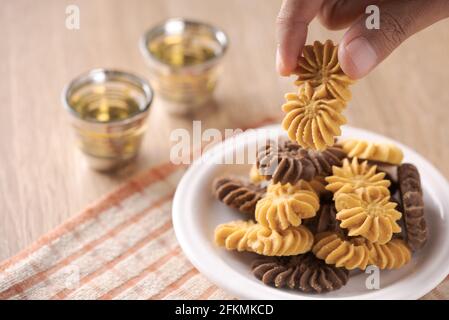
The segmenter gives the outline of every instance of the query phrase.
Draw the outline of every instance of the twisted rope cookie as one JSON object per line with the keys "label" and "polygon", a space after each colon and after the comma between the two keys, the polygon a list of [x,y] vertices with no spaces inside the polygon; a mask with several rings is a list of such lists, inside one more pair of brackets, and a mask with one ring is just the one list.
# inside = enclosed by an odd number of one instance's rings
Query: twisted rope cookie
{"label": "twisted rope cookie", "polygon": [[222,224],[217,226],[215,230],[215,242],[218,246],[222,246],[229,250],[246,251],[248,250],[248,230],[255,226],[255,223],[252,221],[245,221],[240,220]]}
{"label": "twisted rope cookie", "polygon": [[253,214],[255,211],[256,203],[261,199],[265,192],[266,188],[260,186],[253,183],[249,183],[237,178],[228,178],[224,177],[222,178],[217,178],[213,184],[213,190],[216,198],[230,207],[238,210],[243,213]]}
{"label": "twisted rope cookie", "polygon": [[299,94],[291,93],[285,96],[287,102],[282,105],[282,109],[286,114],[282,122],[282,127],[287,131],[289,138],[305,148],[309,148],[317,150],[323,150],[327,147],[333,146],[335,137],[341,134],[340,126],[346,123],[346,118],[341,114],[345,107],[345,103],[341,100],[328,98],[325,87],[315,90],[307,81],[304,86],[299,90]]}
{"label": "twisted rope cookie", "polygon": [[393,164],[400,164],[403,158],[403,154],[401,150],[393,144],[389,143],[376,143],[363,140],[352,139],[341,142],[341,146],[350,158],[357,157],[363,159],[383,162]]}
{"label": "twisted rope cookie", "polygon": [[257,162],[256,164],[262,174],[266,176],[267,179],[272,179],[274,184],[279,182],[283,184],[289,183],[294,184],[301,179],[309,181],[315,176],[316,172],[315,167],[306,150],[305,150],[295,143],[290,141],[280,141],[278,145],[273,141],[269,141],[266,145],[260,148],[257,153]]}
{"label": "twisted rope cookie", "polygon": [[335,46],[331,40],[328,40],[323,44],[317,41],[315,41],[313,45],[307,45],[304,47],[302,56],[299,60],[297,70],[298,78],[295,84],[300,86],[306,83],[310,84],[315,89],[323,87],[331,97],[347,101],[351,99],[351,94],[348,88],[348,86],[354,82],[342,70],[338,61],[338,46]]}
{"label": "twisted rope cookie", "polygon": [[407,236],[407,244],[415,251],[423,247],[427,240],[427,226],[424,215],[424,206],[423,197],[419,173],[416,167],[411,164],[403,164],[398,167],[398,177],[401,201],[403,209],[406,234]]}
{"label": "twisted rope cookie", "polygon": [[357,268],[365,270],[367,265],[375,265],[381,269],[396,269],[400,268],[406,264],[411,260],[411,252],[409,248],[402,239],[394,239],[385,244],[371,243],[360,237],[347,240],[343,240],[340,236],[334,233],[324,233],[316,235],[316,242],[311,251],[319,258],[324,259],[327,264],[335,264],[336,267],[344,267],[350,270]]}
{"label": "twisted rope cookie", "polygon": [[389,242],[385,244],[373,243],[366,243],[370,254],[369,264],[377,265],[380,269],[396,269],[400,268],[406,264],[411,260],[411,251],[405,242],[401,239],[394,239]]}
{"label": "twisted rope cookie", "polygon": [[369,260],[369,251],[363,238],[352,238],[348,240],[343,240],[341,236],[336,233],[330,232],[326,232],[315,235],[315,243],[312,250],[316,257],[323,260],[328,264],[333,264],[337,267],[343,267],[349,270],[357,268],[365,270]]}
{"label": "twisted rope cookie", "polygon": [[232,222],[219,225],[215,230],[215,241],[217,245],[222,246],[229,250],[246,251],[254,252],[261,255],[270,256],[287,256],[301,254],[309,251],[313,244],[313,235],[305,226],[292,227],[278,232],[251,221],[234,221]]}
{"label": "twisted rope cookie", "polygon": [[401,228],[396,221],[402,217],[401,213],[395,209],[398,203],[389,202],[390,196],[378,197],[377,191],[373,193],[369,190],[361,195],[353,194],[340,194],[336,197],[335,206],[338,212],[335,218],[341,221],[340,226],[342,228],[348,229],[348,236],[362,236],[372,242],[377,242],[380,244],[384,244],[391,240],[393,233],[397,233],[401,232]]}
{"label": "twisted rope cookie", "polygon": [[373,190],[377,191],[379,195],[386,196],[390,195],[388,187],[390,186],[391,182],[384,179],[386,173],[382,172],[376,173],[376,165],[370,166],[367,161],[359,163],[357,158],[353,158],[351,162],[347,159],[343,159],[343,167],[333,167],[333,175],[325,178],[328,183],[326,189],[334,193],[335,197],[340,193],[362,193],[369,188],[373,193]]}
{"label": "twisted rope cookie", "polygon": [[311,232],[305,226],[292,227],[278,232],[262,226],[256,223],[255,227],[249,230],[248,239],[248,245],[251,250],[252,251],[261,255],[270,256],[285,256],[296,255],[310,251],[313,244],[314,238]]}
{"label": "twisted rope cookie", "polygon": [[260,258],[255,260],[252,265],[252,271],[255,276],[265,284],[269,285],[273,285],[278,288],[287,288],[300,290],[306,292],[311,292],[318,293],[331,291],[339,289],[347,283],[349,276],[348,271],[342,268],[337,268],[333,266],[327,265],[321,260],[317,259],[313,254],[307,253],[307,254],[285,258],[278,258],[274,257]]}
{"label": "twisted rope cookie", "polygon": [[255,211],[255,218],[261,225],[274,230],[284,230],[291,226],[297,226],[301,224],[302,219],[314,217],[320,205],[318,196],[312,191],[303,189],[298,185],[284,184],[286,185],[277,184],[273,184],[268,186],[266,195],[260,200],[257,203]]}

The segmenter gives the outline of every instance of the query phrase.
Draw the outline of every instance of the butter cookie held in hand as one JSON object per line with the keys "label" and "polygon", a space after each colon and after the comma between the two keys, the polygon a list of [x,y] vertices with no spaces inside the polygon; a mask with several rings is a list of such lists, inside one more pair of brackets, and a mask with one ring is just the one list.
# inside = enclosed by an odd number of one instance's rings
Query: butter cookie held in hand
{"label": "butter cookie held in hand", "polygon": [[351,93],[347,86],[355,82],[342,71],[342,70],[338,61],[338,45],[334,45],[331,40],[327,40],[324,44],[316,40],[312,45],[306,45],[298,62],[298,67],[295,73],[299,76],[295,83],[296,85],[300,86],[306,83],[310,84],[315,89],[319,89],[324,88],[329,96],[345,101],[349,101],[351,98]]}
{"label": "butter cookie held in hand", "polygon": [[286,114],[282,122],[283,129],[286,130],[290,139],[297,142],[302,147],[321,151],[334,145],[334,138],[341,135],[341,126],[346,123],[346,118],[341,114],[346,106],[344,102],[338,99],[328,97],[324,87],[318,88],[315,91],[312,86],[306,82],[304,87],[300,88],[298,94],[294,93],[287,94],[285,97],[287,102],[282,105],[282,109]]}

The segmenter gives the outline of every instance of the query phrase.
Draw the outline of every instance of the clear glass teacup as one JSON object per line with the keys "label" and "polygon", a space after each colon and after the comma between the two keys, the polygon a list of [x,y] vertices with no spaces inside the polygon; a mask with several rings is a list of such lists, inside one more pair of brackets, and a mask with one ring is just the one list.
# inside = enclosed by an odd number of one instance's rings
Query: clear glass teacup
{"label": "clear glass teacup", "polygon": [[153,91],[149,84],[143,79],[130,73],[122,71],[101,69],[95,69],[77,77],[64,88],[62,95],[63,104],[68,111],[73,126],[75,130],[76,142],[85,155],[91,167],[100,171],[110,171],[118,168],[128,163],[137,156],[146,127],[146,120],[153,97]]}

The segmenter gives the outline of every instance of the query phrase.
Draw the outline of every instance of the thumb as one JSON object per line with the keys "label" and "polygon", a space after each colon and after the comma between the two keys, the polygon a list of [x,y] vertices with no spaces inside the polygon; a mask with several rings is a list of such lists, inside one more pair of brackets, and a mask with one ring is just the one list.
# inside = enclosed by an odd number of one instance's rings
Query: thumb
{"label": "thumb", "polygon": [[366,15],[363,15],[345,34],[339,46],[338,56],[341,67],[346,74],[353,79],[357,79],[365,76],[375,67],[397,48],[402,42],[415,33],[440,20],[449,16],[449,1],[445,0],[434,0],[430,3],[426,0],[398,0],[394,1],[386,1],[379,5],[380,17],[380,29],[368,29],[365,24]]}

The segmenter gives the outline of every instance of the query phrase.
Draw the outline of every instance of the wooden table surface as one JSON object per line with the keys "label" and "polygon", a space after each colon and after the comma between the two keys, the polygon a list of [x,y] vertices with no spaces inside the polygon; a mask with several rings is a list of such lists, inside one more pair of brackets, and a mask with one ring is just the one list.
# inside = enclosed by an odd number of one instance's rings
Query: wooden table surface
{"label": "wooden table surface", "polygon": [[[181,127],[190,128],[193,119],[202,120],[202,127],[230,128],[242,126],[269,116],[279,116],[284,93],[293,90],[292,79],[278,77],[274,67],[275,40],[274,23],[280,1],[243,0],[70,0],[2,0],[0,14],[0,260],[9,257],[107,192],[112,190],[131,175],[152,165],[168,160],[171,130]],[[60,102],[60,94],[63,86],[79,73],[95,67],[117,68],[131,71],[148,78],[148,70],[138,49],[138,39],[145,30],[165,18],[182,16],[207,21],[222,27],[230,37],[230,47],[224,62],[224,72],[217,90],[215,106],[187,119],[167,115],[162,102],[156,99],[149,116],[149,128],[140,157],[134,166],[113,175],[100,174],[90,170],[72,141],[72,132]],[[353,86],[353,98],[346,113],[350,124],[387,135],[410,146],[426,157],[449,178],[449,91],[446,86],[449,79],[449,21],[442,21],[410,39],[373,73]],[[80,7],[80,30],[68,30],[65,26],[65,7],[74,3]],[[310,28],[309,41],[331,39],[337,42],[342,32],[328,32],[315,21]]]}

